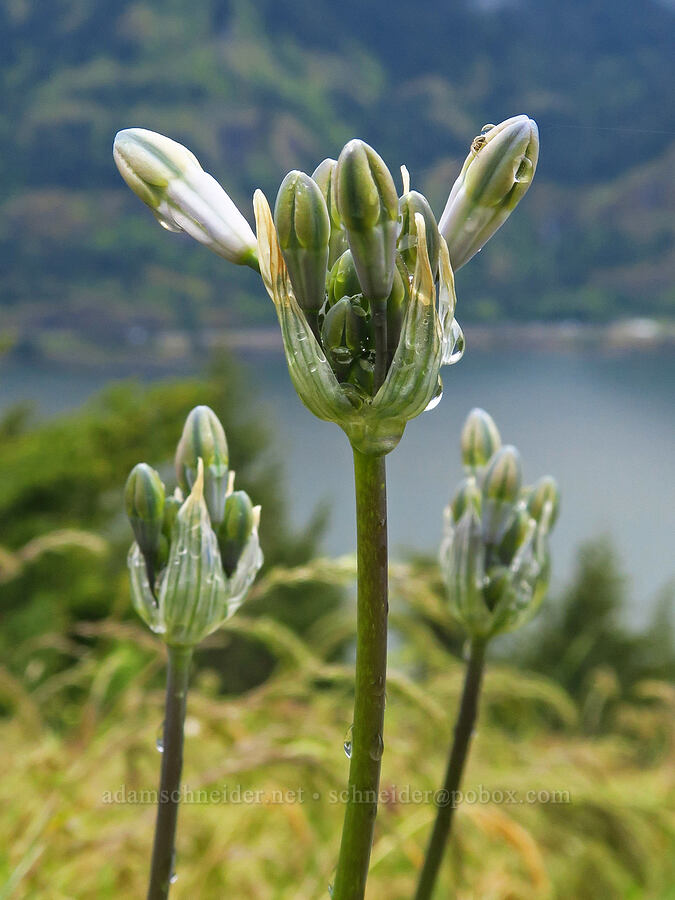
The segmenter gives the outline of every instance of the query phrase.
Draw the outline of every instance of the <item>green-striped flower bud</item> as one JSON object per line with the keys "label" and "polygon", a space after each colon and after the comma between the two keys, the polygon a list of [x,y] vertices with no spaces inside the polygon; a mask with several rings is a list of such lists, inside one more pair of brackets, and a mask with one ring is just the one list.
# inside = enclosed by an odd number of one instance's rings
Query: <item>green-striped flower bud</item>
{"label": "green-striped flower bud", "polygon": [[147,464],[142,463],[135,466],[128,477],[125,488],[125,502],[127,514],[138,545],[146,563],[149,582],[153,586],[157,568],[165,505],[165,491],[164,486],[157,472]]}
{"label": "green-striped flower bud", "polygon": [[484,473],[482,485],[482,510],[483,534],[487,544],[495,545],[500,542],[511,523],[515,514],[515,503],[519,495],[522,478],[522,470],[519,453],[515,447],[507,444],[494,454]]}
{"label": "green-striped flower bud", "polygon": [[178,512],[169,559],[160,590],[157,619],[148,623],[162,633],[167,644],[177,646],[194,646],[221,624],[227,616],[226,597],[226,581],[221,562],[217,539],[212,527],[204,497],[204,469],[200,457],[197,473],[191,493]]}
{"label": "green-striped flower bud", "polygon": [[337,197],[339,213],[344,224],[364,295],[371,301],[385,301],[391,292],[395,269],[395,248],[399,228],[398,217],[398,198],[392,176],[381,157],[367,143],[354,139],[343,148],[338,161],[337,174]]}
{"label": "green-striped flower bud", "polygon": [[218,539],[223,567],[229,578],[236,569],[242,552],[252,533],[255,522],[254,510],[250,499],[245,491],[236,491],[229,495],[226,501],[224,518],[218,529]]}
{"label": "green-striped flower bud", "polygon": [[316,182],[305,173],[294,170],[285,177],[280,187],[275,204],[274,219],[282,252],[298,304],[305,312],[316,315],[324,303],[325,297],[330,231],[330,221],[324,198]]}
{"label": "green-striped flower bud", "polygon": [[533,530],[536,525],[528,510],[519,505],[515,511],[510,525],[504,535],[498,547],[498,557],[504,565],[509,565],[522,547],[531,539]]}
{"label": "green-striped flower bud", "polygon": [[452,514],[453,521],[457,523],[467,509],[472,506],[477,514],[480,515],[481,509],[481,493],[474,477],[470,476],[462,480],[451,502],[450,507]]}
{"label": "green-striped flower bud", "polygon": [[[184,503],[179,489],[165,506],[164,529],[170,540],[168,559],[151,582],[138,542],[133,543],[128,556],[132,598],[135,609],[144,621],[171,646],[194,647],[233,614],[241,604],[263,561],[258,538],[260,507],[251,508],[248,498],[233,512],[238,500],[231,503],[225,537],[239,542],[236,562],[230,546],[224,547],[234,565],[226,575],[222,562],[219,544],[204,497],[205,473],[203,461],[198,457],[197,472],[192,489]],[[167,544],[167,536],[161,533],[160,540]]]}
{"label": "green-striped flower bud", "polygon": [[[443,357],[443,334],[436,306],[436,290],[426,250],[424,218],[419,214],[417,224],[419,240],[416,266],[409,288],[410,298],[403,320],[399,341],[381,385],[375,378],[375,393],[365,397],[356,387],[343,381],[312,332],[305,316],[294,301],[287,269],[282,256],[269,206],[262,192],[256,191],[254,201],[263,282],[274,303],[281,326],[287,363],[295,389],[307,408],[321,419],[337,422],[346,433],[355,449],[365,454],[382,454],[390,452],[400,440],[407,422],[425,410],[437,395],[439,384],[439,371]],[[374,311],[372,301],[360,294],[351,298],[368,315],[378,315],[378,325],[386,324],[386,296]],[[327,343],[342,347],[341,329],[336,325],[338,340],[326,334]],[[388,347],[382,339],[384,329],[380,327],[380,346]],[[329,315],[326,303],[321,316]]]}
{"label": "green-striped flower bud", "polygon": [[333,265],[338,258],[348,247],[347,237],[337,206],[336,186],[337,170],[337,161],[329,158],[322,161],[312,174],[313,179],[319,187],[324,198],[329,215],[331,228],[329,254],[329,267]]}
{"label": "green-striped flower bud", "polygon": [[204,496],[212,523],[216,527],[223,519],[228,482],[228,449],[226,437],[221,423],[213,411],[207,406],[197,406],[188,415],[176,452],[175,465],[177,480],[184,493],[188,494],[194,485],[198,473],[199,459],[204,462]]}
{"label": "green-striped flower bud", "polygon": [[233,202],[217,181],[203,170],[195,156],[183,145],[160,134],[141,128],[130,128],[119,132],[114,141],[113,154],[118,170],[128,185],[151,209],[161,225],[170,231],[186,233],[229,261],[258,269],[256,236]]}
{"label": "green-striped flower bud", "polygon": [[449,528],[441,547],[441,565],[446,584],[450,609],[456,619],[463,624],[471,634],[481,635],[487,632],[490,626],[490,616],[483,599],[483,590],[485,578],[485,552],[481,530],[480,519],[471,503],[457,523]]}
{"label": "green-striped flower bud", "polygon": [[[553,501],[552,479],[543,479],[526,495],[521,489],[521,464],[518,452],[513,446],[504,446],[494,453],[486,466],[467,466],[472,473],[460,483],[454,498],[444,511],[444,526],[440,554],[440,561],[451,611],[471,636],[487,639],[499,633],[513,630],[524,624],[534,616],[545,594],[550,574],[550,557],[547,528],[536,520],[534,514],[540,511],[544,524],[550,518]],[[485,448],[497,433],[493,421],[481,410],[474,410],[470,416],[476,429],[489,421],[488,439],[484,442],[475,439],[477,434],[463,434],[462,453],[466,462],[483,461]],[[481,453],[476,455],[473,449],[483,443]],[[530,500],[533,512],[527,507]]]}
{"label": "green-striped flower bud", "polygon": [[398,249],[409,271],[414,272],[417,255],[417,232],[415,220],[415,214],[421,214],[425,222],[425,230],[429,259],[434,278],[438,270],[440,246],[440,237],[437,223],[427,199],[419,192],[412,190],[400,197],[399,205],[401,220],[401,229],[398,240]]}
{"label": "green-striped flower bud", "polygon": [[546,531],[550,531],[557,520],[559,512],[560,494],[557,482],[552,476],[545,476],[537,481],[527,499],[527,510],[540,526],[544,526]]}
{"label": "green-striped flower bud", "polygon": [[497,126],[487,125],[474,140],[461,172],[451,191],[438,228],[448,244],[452,266],[455,271],[471,259],[506,220],[530,186],[536,169],[539,149],[539,138],[536,123],[524,114],[506,120]]}
{"label": "green-striped flower bud", "polygon": [[520,455],[517,449],[511,445],[504,445],[493,455],[485,472],[482,484],[482,491],[485,498],[502,502],[513,503],[517,500],[521,485],[522,477],[522,469]]}
{"label": "green-striped flower bud", "polygon": [[328,301],[330,306],[342,298],[354,296],[362,292],[351,250],[346,250],[333,265],[328,278]]}
{"label": "green-striped flower bud", "polygon": [[495,422],[489,414],[480,408],[474,408],[469,413],[463,427],[460,437],[462,460],[466,469],[473,472],[485,466],[501,445],[501,438]]}
{"label": "green-striped flower bud", "polygon": [[343,368],[351,366],[352,362],[366,350],[369,340],[368,317],[359,302],[349,297],[343,297],[329,309],[325,316],[321,333],[323,348],[334,366],[337,372],[341,372]]}

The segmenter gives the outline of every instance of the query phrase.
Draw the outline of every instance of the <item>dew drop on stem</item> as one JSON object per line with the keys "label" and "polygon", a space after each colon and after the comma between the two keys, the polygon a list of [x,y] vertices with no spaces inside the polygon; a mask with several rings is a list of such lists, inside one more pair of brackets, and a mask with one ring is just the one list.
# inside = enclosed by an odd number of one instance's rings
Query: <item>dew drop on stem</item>
{"label": "dew drop on stem", "polygon": [[347,731],[344,741],[343,746],[344,752],[347,758],[351,760],[352,748],[352,741],[353,725],[350,725]]}

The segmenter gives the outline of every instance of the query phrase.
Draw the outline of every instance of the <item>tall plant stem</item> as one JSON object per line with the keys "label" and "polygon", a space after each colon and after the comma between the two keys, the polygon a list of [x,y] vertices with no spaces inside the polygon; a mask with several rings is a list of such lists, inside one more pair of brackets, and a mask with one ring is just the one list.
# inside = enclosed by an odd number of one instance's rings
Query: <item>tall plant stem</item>
{"label": "tall plant stem", "polygon": [[486,641],[475,637],[471,642],[469,659],[466,671],[462,695],[443,786],[442,798],[444,802],[440,803],[414,900],[431,900],[435,884],[451,829],[455,807],[456,794],[460,786],[478,710],[478,703],[484,664]]}
{"label": "tall plant stem", "polygon": [[157,815],[148,896],[148,900],[164,900],[168,897],[173,871],[173,861],[183,755],[184,724],[192,648],[169,647],[165,712],[163,731],[163,749]]}
{"label": "tall plant stem", "polygon": [[339,857],[333,890],[333,900],[361,900],[364,896],[377,809],[383,740],[387,645],[387,547],[386,474],[384,457],[368,456],[354,450],[357,529],[357,577],[358,583],[355,694],[347,804],[345,814]]}

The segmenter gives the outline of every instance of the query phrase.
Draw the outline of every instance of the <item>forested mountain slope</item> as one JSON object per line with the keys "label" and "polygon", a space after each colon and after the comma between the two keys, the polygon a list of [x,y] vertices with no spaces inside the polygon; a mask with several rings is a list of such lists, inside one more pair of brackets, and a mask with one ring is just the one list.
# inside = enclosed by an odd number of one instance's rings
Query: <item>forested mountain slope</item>
{"label": "forested mountain slope", "polygon": [[469,2],[297,2],[193,0],[52,0],[48,8],[22,0],[4,0],[0,5],[0,82],[4,107],[0,125],[0,298],[5,322],[36,328],[75,323],[112,341],[122,337],[130,319],[192,328],[198,320],[242,324],[273,320],[271,307],[252,274],[234,269],[184,238],[159,234],[153,219],[122,183],[112,165],[110,143],[118,128],[139,124],[171,135],[188,144],[252,219],[250,197],[258,184],[272,197],[289,167],[309,169],[355,134],[372,142],[395,170],[404,161],[439,213],[471,139],[484,123],[526,111],[538,120],[543,145],[537,181],[515,216],[475,261],[458,275],[462,320],[559,319],[603,320],[620,315],[675,315],[675,193],[674,8],[665,0],[473,0]]}

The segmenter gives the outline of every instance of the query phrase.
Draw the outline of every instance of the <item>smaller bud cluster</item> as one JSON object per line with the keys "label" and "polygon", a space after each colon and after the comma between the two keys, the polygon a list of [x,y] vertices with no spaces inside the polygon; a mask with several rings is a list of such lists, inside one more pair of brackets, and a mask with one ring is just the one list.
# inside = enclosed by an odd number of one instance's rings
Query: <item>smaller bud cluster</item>
{"label": "smaller bud cluster", "polygon": [[233,614],[242,602],[263,561],[258,535],[260,507],[254,507],[245,491],[234,491],[234,472],[228,469],[228,447],[222,424],[210,408],[201,405],[189,413],[176,453],[175,462],[178,486],[169,497],[158,473],[145,463],[137,464],[129,475],[125,490],[126,511],[135,537],[128,558],[134,607],[143,620],[171,646],[195,646]]}
{"label": "smaller bud cluster", "polygon": [[486,639],[496,634],[518,628],[535,614],[546,592],[550,573],[549,535],[556,521],[559,509],[559,491],[556,481],[550,476],[543,477],[533,486],[523,487],[520,455],[515,447],[501,444],[499,432],[492,418],[483,410],[475,409],[470,412],[461,433],[461,449],[466,475],[444,513],[444,532],[440,554],[440,561],[452,613],[472,636]]}

